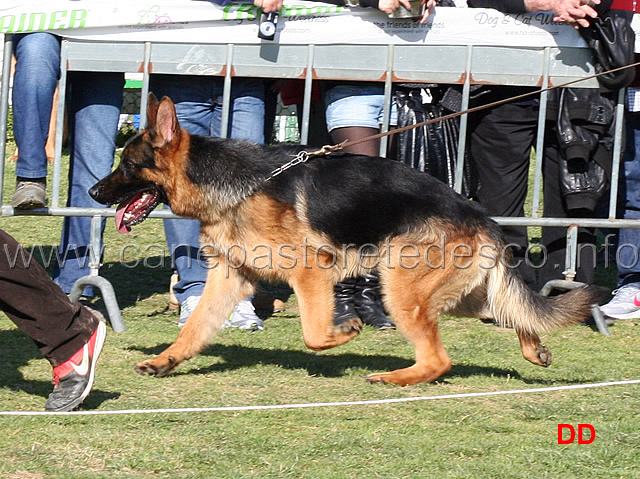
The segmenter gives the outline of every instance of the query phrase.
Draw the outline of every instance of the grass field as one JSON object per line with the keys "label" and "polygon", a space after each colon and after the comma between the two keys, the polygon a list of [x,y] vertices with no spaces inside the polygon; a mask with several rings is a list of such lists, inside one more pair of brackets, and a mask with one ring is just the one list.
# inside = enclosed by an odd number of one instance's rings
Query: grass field
{"label": "grass field", "polygon": [[[9,417],[0,415],[0,477],[5,478],[358,478],[640,478],[640,385],[620,385],[588,389],[575,389],[507,395],[289,409],[151,413],[147,414]],[[640,378],[640,329],[638,321],[623,321],[612,327],[608,338],[587,327],[577,327],[547,335],[545,341],[556,357],[550,369],[539,368],[522,359],[515,333],[476,320],[446,318],[441,325],[443,340],[455,365],[439,382],[403,388],[368,384],[363,379],[366,374],[410,365],[414,352],[399,332],[366,329],[358,338],[336,350],[318,353],[307,350],[302,343],[295,298],[286,287],[267,285],[265,289],[287,300],[287,311],[267,317],[265,332],[222,331],[210,347],[166,378],[139,377],[132,368],[135,362],[160,352],[177,336],[177,314],[166,311],[171,270],[163,250],[164,240],[161,221],[150,219],[127,236],[118,235],[110,219],[105,236],[106,256],[101,272],[115,287],[127,331],[120,334],[110,332],[99,364],[94,391],[80,408],[80,412],[300,404],[422,398],[458,394],[546,388]],[[50,389],[50,369],[30,340],[4,318],[0,323],[0,411],[41,411]],[[46,254],[58,241],[61,219],[42,217],[17,217],[0,219],[2,227],[28,246],[40,245]],[[597,436],[591,444],[557,444],[559,423],[593,425]],[[4,204],[13,190],[13,166],[7,165]],[[605,271],[602,282],[611,282]]]}

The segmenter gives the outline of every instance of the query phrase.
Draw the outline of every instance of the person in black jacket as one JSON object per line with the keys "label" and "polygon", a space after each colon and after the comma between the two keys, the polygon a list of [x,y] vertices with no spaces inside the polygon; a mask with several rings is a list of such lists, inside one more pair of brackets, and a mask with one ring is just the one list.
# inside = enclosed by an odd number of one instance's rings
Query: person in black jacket
{"label": "person in black jacket", "polygon": [[[556,218],[578,217],[593,217],[596,204],[608,187],[607,173],[612,161],[613,94],[601,96],[596,89],[565,89],[551,93],[544,138],[543,169],[544,216]],[[524,205],[528,187],[530,156],[536,140],[540,97],[536,95],[476,112],[471,116],[469,136],[470,152],[477,170],[479,183],[477,198],[493,216],[524,216]],[[572,279],[589,284],[593,282],[596,258],[595,237],[593,231],[581,228],[578,235],[577,272],[575,278],[565,278],[566,240],[566,229],[558,227],[543,227],[541,242],[542,257],[534,261],[529,253],[528,228],[521,226],[504,226],[503,230],[513,253],[513,263],[529,286],[537,288],[554,279]],[[598,15],[594,7],[601,1],[589,2],[573,0],[468,0],[469,7],[496,8],[505,13],[519,13],[542,10],[554,12],[554,20],[569,23],[578,28],[588,26],[590,20]],[[479,104],[486,104],[536,90],[528,87],[490,86],[473,93]],[[596,121],[588,126],[580,121],[586,117]],[[541,271],[536,279],[536,269]]]}

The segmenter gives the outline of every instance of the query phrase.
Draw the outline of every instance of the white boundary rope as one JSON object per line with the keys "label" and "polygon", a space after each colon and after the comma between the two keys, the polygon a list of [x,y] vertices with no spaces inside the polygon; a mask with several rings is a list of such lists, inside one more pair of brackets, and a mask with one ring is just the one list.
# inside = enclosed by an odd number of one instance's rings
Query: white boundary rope
{"label": "white boundary rope", "polygon": [[237,406],[200,408],[175,408],[159,409],[87,411],[53,412],[39,411],[0,411],[0,416],[75,416],[98,415],[147,414],[182,413],[207,412],[228,412],[295,409],[383,404],[389,404],[422,401],[452,399],[458,399],[497,396],[504,395],[524,394],[594,388],[622,385],[640,384],[640,379],[618,381],[539,388],[487,392],[465,393],[434,396],[427,396],[404,398],[372,400],[337,402],[308,403],[273,405]]}

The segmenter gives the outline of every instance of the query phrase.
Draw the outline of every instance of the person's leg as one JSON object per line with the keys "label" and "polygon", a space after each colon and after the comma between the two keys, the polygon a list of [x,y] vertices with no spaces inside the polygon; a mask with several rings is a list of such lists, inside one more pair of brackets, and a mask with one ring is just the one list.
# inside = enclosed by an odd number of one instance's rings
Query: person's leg
{"label": "person's leg", "polygon": [[[479,186],[477,196],[479,203],[493,216],[524,216],[524,204],[527,192],[530,154],[535,135],[537,120],[537,111],[531,105],[505,104],[474,115],[470,122],[470,152],[477,169]],[[502,226],[502,230],[507,244],[512,245],[513,263],[521,266],[517,268],[527,285],[533,287],[535,283],[535,273],[526,265],[525,256],[528,245],[527,227]]]}
{"label": "person's leg", "polygon": [[98,320],[78,303],[71,303],[65,293],[51,281],[47,273],[33,257],[12,237],[0,229],[0,307],[15,324],[36,343],[42,354],[54,366],[61,364],[85,344],[97,326]]}
{"label": "person's leg", "polygon": [[[153,75],[150,88],[158,97],[167,96],[174,102],[180,125],[192,134],[220,136],[220,130],[223,87],[221,79],[208,77],[182,77],[178,83],[175,76],[167,75]],[[179,325],[183,325],[197,305],[203,292],[208,270],[205,262],[198,258],[197,253],[200,249],[199,222],[187,220],[164,220],[165,234],[179,278],[173,290],[181,306]],[[229,136],[238,139],[245,139],[262,143],[264,139],[264,85],[261,79],[238,79],[233,82],[230,116]],[[262,329],[262,324],[254,314],[248,329]],[[253,311],[253,307],[249,304],[243,304],[243,311]]]}
{"label": "person's leg", "polygon": [[[330,134],[334,144],[350,141],[354,141],[378,134],[378,128],[359,127],[355,126],[353,127],[343,127],[333,129]],[[379,156],[380,144],[380,140],[376,139],[354,145],[350,145],[344,148],[342,151],[371,156]]]}
{"label": "person's leg", "polygon": [[[252,141],[256,143],[264,143],[265,99],[264,83],[261,79],[239,78],[234,81],[232,86],[231,97],[232,104],[230,110],[228,137],[234,139]],[[255,313],[255,309],[252,303],[253,295],[241,301],[236,305],[230,319],[222,326],[251,330],[261,330],[265,328],[262,321]],[[214,87],[215,93],[214,111],[212,118],[211,133],[215,136],[220,136],[222,116],[222,83],[218,82]]]}
{"label": "person's leg", "polygon": [[[618,247],[616,257],[618,273],[618,288],[609,302],[601,307],[601,311],[608,317],[619,319],[636,319],[640,317],[640,229],[622,228],[618,234]],[[626,141],[622,172],[624,176],[620,184],[620,196],[619,205],[624,209],[623,218],[640,220],[640,112],[626,113]]]}
{"label": "person's leg", "polygon": [[50,280],[47,273],[27,251],[11,236],[0,229],[0,309],[26,334],[30,337],[53,368],[53,377],[54,389],[46,401],[45,408],[50,411],[68,411],[78,406],[87,396],[93,386],[96,362],[101,351],[106,335],[106,325],[80,304],[71,302],[61,289]]}
{"label": "person's leg", "polygon": [[[234,81],[232,86],[231,97],[232,104],[230,110],[228,137],[234,139],[247,140],[262,144],[264,139],[265,102],[264,83],[261,79],[239,78]],[[211,133],[215,136],[220,136],[220,129],[222,117],[222,83],[218,82],[215,89],[214,110],[212,118]]]}
{"label": "person's leg", "polygon": [[[624,209],[623,218],[628,219],[640,219],[640,112],[626,114],[625,120],[626,124],[626,143],[622,170],[624,175],[622,189],[623,199],[621,203]],[[618,270],[618,286],[635,282],[640,282],[640,229],[622,228],[619,233],[617,260]]]}
{"label": "person's leg", "polygon": [[[327,128],[334,143],[360,140],[379,133],[379,126],[382,122],[384,103],[384,89],[379,86],[351,84],[333,86],[325,95]],[[334,288],[335,305],[334,324],[338,325],[353,319],[355,314],[364,323],[379,329],[392,329],[396,326],[386,315],[382,306],[378,273],[374,272],[337,283]],[[371,156],[380,156],[380,140],[376,139],[345,147],[342,151]]]}
{"label": "person's leg", "polygon": [[[198,220],[168,219],[163,221],[166,241],[172,258],[172,262],[178,274],[179,280],[173,287],[173,291],[182,308],[180,324],[184,324],[185,320],[195,308],[203,291],[207,276],[206,261],[199,257],[200,243],[199,239],[200,225]],[[151,75],[151,89],[158,98],[168,96],[174,103],[180,125],[192,134],[209,135],[213,106],[211,86],[212,79],[208,77],[177,77],[173,75]]]}
{"label": "person's leg", "polygon": [[[200,297],[203,291],[208,269],[206,259],[201,256],[199,239],[200,231],[200,224],[198,220],[176,219],[163,220],[166,241],[171,255],[173,267],[178,273],[178,280],[173,287],[173,291],[178,301],[182,306],[191,297]],[[195,308],[196,303],[192,307],[186,305],[190,312]]]}
{"label": "person's leg", "polygon": [[45,185],[47,172],[47,161],[46,146],[55,89],[59,75],[60,61],[60,42],[58,37],[48,33],[33,33],[14,36],[16,64],[12,96],[14,134],[19,153],[16,165],[17,186],[11,205],[17,208],[31,208],[42,207],[46,205]]}
{"label": "person's leg", "polygon": [[[67,205],[75,207],[105,207],[88,196],[88,191],[95,183],[110,173],[113,165],[115,149],[115,143],[123,97],[124,75],[119,73],[107,73],[73,72],[69,74],[70,92],[69,116],[70,142],[69,194]],[[59,251],[61,261],[54,270],[54,280],[66,293],[70,291],[77,279],[89,273],[90,241],[90,217],[65,217]],[[83,293],[88,296],[94,294],[89,286]]]}

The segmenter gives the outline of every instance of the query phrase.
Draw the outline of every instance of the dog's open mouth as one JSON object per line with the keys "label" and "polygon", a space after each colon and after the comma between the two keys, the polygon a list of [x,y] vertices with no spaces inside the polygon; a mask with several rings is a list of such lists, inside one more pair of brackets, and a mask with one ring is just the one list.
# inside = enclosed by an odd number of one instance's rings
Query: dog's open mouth
{"label": "dog's open mouth", "polygon": [[116,227],[119,232],[125,234],[131,232],[131,226],[136,225],[144,221],[147,217],[160,202],[159,197],[159,192],[154,189],[150,189],[138,193],[121,203],[118,207],[115,216]]}

